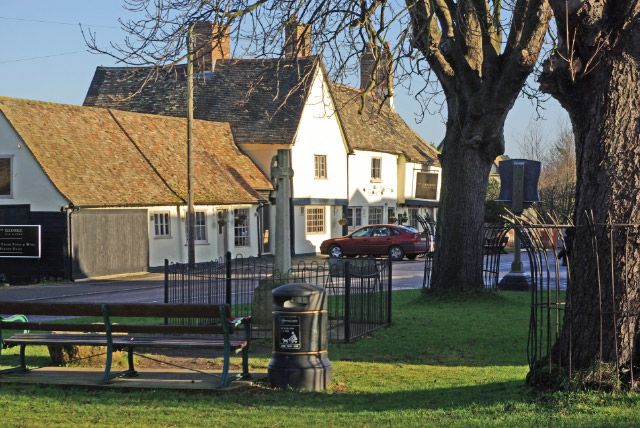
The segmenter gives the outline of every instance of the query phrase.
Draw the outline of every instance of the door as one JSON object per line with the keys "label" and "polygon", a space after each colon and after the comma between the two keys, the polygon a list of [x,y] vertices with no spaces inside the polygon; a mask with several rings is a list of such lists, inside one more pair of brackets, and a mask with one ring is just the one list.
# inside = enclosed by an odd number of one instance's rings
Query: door
{"label": "door", "polygon": [[344,239],[343,250],[344,255],[364,255],[369,254],[369,244],[370,237],[373,227],[365,227],[358,230],[351,234],[349,238]]}
{"label": "door", "polygon": [[392,244],[391,235],[391,231],[389,227],[385,226],[377,226],[373,228],[371,236],[369,245],[370,249],[372,255],[386,255],[389,249]]}

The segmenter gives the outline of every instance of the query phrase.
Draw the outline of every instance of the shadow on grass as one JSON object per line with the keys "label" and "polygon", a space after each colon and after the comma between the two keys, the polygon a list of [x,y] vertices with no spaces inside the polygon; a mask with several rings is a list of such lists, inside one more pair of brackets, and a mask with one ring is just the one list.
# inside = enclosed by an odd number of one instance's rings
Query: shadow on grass
{"label": "shadow on grass", "polygon": [[37,401],[60,400],[60,393],[64,388],[65,401],[81,397],[84,404],[89,405],[93,402],[117,406],[122,401],[135,400],[138,404],[156,406],[161,402],[169,404],[188,400],[190,407],[211,406],[213,396],[216,406],[228,407],[229,405],[269,407],[280,407],[284,405],[291,410],[299,409],[356,413],[362,412],[407,411],[423,409],[436,410],[451,410],[499,405],[508,407],[518,403],[532,402],[534,395],[522,382],[512,381],[477,385],[386,392],[328,393],[309,393],[287,390],[253,389],[246,391],[219,392],[215,391],[139,390],[126,389],[110,390],[81,386],[63,388],[52,386],[17,384],[2,384],[4,394],[19,394],[22,399]]}

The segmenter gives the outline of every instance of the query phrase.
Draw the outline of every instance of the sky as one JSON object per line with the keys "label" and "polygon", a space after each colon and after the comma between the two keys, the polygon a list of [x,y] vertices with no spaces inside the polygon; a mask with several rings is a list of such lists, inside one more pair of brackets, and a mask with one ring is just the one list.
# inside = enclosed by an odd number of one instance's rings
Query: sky
{"label": "sky", "polygon": [[[127,19],[129,12],[123,9],[120,0],[0,0],[0,92],[0,96],[32,99],[71,104],[82,104],[96,67],[117,65],[111,57],[88,53],[78,22],[96,31],[98,40],[103,43],[120,42],[124,39],[124,33],[120,30],[118,18]],[[418,124],[416,113],[420,111],[418,103],[400,87],[396,90],[395,107],[404,119],[427,141],[438,145],[446,133],[441,114],[428,115]],[[519,141],[529,125],[537,118],[536,110],[529,100],[520,96],[508,116],[505,128],[506,154],[512,157],[520,156]],[[557,131],[562,122],[568,122],[568,115],[553,99],[544,103],[543,119],[537,124],[542,127],[543,133],[551,138]]]}

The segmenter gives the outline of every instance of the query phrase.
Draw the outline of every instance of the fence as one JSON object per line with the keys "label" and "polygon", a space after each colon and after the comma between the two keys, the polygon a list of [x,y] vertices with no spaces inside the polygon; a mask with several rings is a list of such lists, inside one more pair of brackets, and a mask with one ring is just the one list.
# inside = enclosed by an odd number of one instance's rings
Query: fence
{"label": "fence", "polygon": [[[502,254],[508,241],[507,234],[512,226],[507,224],[497,223],[499,224],[485,224],[483,232],[484,233],[483,250],[483,268],[482,266],[484,288],[489,288],[494,289],[498,287],[500,271],[500,262]],[[423,288],[430,288],[431,284],[433,264],[433,246],[429,246],[430,250],[425,256],[425,260],[423,280]],[[424,233],[427,237],[427,243],[435,242],[435,222],[431,219],[424,217],[418,219],[423,227]]]}
{"label": "fence", "polygon": [[640,224],[595,223],[586,216],[587,220],[578,225],[541,224],[528,217],[515,218],[513,225],[527,254],[531,279],[531,312],[527,353],[533,383],[553,383],[564,378],[566,385],[592,386],[607,388],[639,388],[638,375],[640,368],[640,325]]}
{"label": "fence", "polygon": [[170,264],[165,260],[164,302],[169,303],[226,303],[232,305],[233,316],[252,316],[255,338],[270,338],[271,314],[271,289],[286,283],[303,282],[323,287],[328,294],[329,312],[329,339],[333,342],[348,342],[391,323],[392,260],[367,258],[357,259],[331,259],[321,262],[299,262],[290,271],[283,274],[276,271],[271,260],[263,258],[231,258],[230,253],[223,259],[197,264],[191,268],[186,264]]}

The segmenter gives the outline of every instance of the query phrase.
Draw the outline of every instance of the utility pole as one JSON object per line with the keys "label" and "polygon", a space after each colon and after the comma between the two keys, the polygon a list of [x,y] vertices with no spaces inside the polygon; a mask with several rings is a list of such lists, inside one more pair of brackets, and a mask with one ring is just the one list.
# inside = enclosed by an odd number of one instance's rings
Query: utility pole
{"label": "utility pole", "polygon": [[188,258],[188,263],[191,268],[195,265],[195,219],[193,189],[193,165],[192,146],[193,132],[192,128],[193,116],[193,76],[194,72],[193,67],[193,59],[194,52],[193,39],[194,33],[193,28],[193,24],[190,24],[188,29],[187,76],[187,187],[188,191],[187,232]]}

